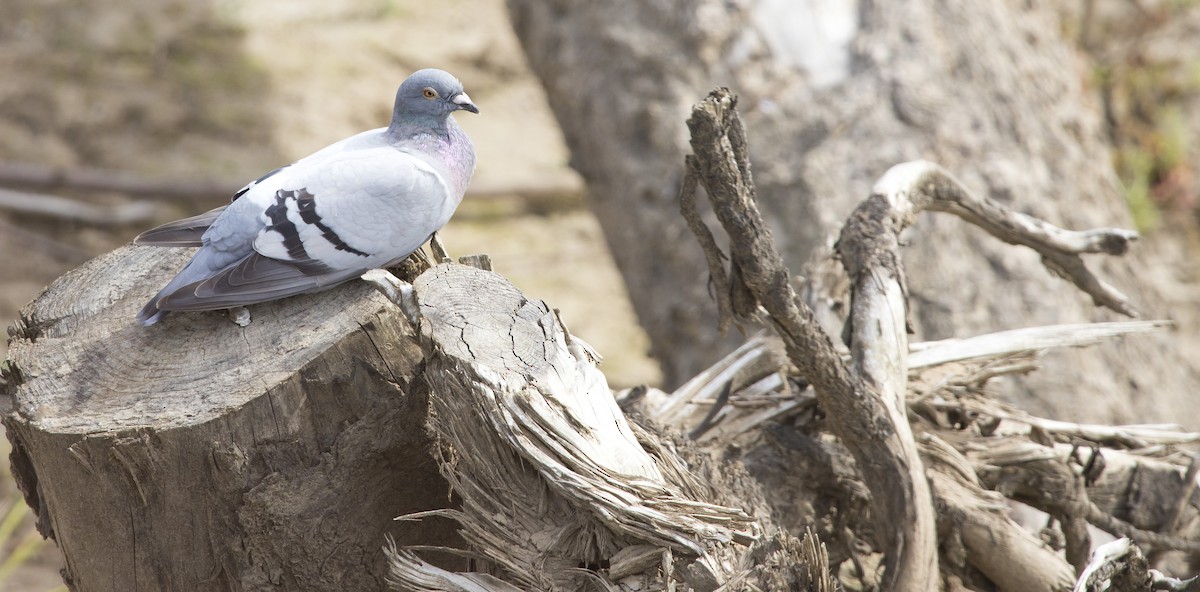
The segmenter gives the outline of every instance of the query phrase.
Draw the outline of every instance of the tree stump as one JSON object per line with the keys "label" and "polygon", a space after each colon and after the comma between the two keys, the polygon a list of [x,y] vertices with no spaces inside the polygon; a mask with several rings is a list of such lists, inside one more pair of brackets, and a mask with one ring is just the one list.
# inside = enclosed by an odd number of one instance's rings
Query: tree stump
{"label": "tree stump", "polygon": [[767,592],[834,590],[826,555],[817,538],[803,531],[794,536],[777,528],[759,487],[740,465],[719,461],[682,439],[626,417],[616,403],[591,347],[569,332],[558,313],[545,302],[527,296],[498,274],[453,264],[439,264],[409,284],[373,270],[364,276],[397,303],[416,328],[427,363],[425,376],[431,390],[429,431],[435,435],[442,470],[461,502],[461,510],[436,512],[459,522],[475,564],[472,572],[452,572],[429,565],[410,547],[392,552],[392,575],[397,590],[483,592],[606,590],[617,592],[678,589],[699,592],[751,589]]}
{"label": "tree stump", "polygon": [[224,313],[172,314],[156,327],[142,327],[133,320],[137,310],[187,257],[186,251],[128,246],[98,258],[59,279],[25,310],[12,335],[3,395],[13,408],[3,420],[13,447],[12,468],[43,533],[57,540],[67,561],[64,577],[74,591],[184,590],[380,590],[385,586],[385,534],[402,544],[457,546],[458,536],[451,521],[392,522],[394,516],[449,506],[448,488],[431,455],[425,429],[427,390],[419,379],[424,363],[411,329],[392,304],[362,283],[353,283],[328,292],[251,307],[253,321],[246,329],[233,324]]}

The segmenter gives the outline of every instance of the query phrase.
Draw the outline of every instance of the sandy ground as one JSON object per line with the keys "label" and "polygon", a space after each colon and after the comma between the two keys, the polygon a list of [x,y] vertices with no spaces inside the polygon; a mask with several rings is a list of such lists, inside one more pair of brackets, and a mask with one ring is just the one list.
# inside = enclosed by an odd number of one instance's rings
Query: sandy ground
{"label": "sandy ground", "polygon": [[[519,197],[468,200],[442,235],[452,254],[489,253],[497,269],[528,294],[560,309],[573,332],[591,343],[606,358],[603,367],[615,387],[659,381],[658,367],[645,353],[648,345],[636,322],[595,220],[583,206],[579,181],[566,165],[567,153],[538,84],[527,71],[500,0],[449,0],[437,3],[367,0],[338,3],[246,1],[124,3],[119,7],[84,9],[64,1],[14,0],[12,15],[0,27],[0,159],[63,166],[93,166],[134,171],[152,178],[246,180],[355,132],[386,124],[396,86],[411,70],[432,66],[454,71],[483,112],[458,118],[476,143],[480,163],[472,186],[493,193],[516,188],[560,188],[565,194],[549,207],[533,207]],[[141,227],[98,228],[0,213],[0,318],[11,319],[52,280],[90,257],[127,242]],[[0,583],[0,591],[43,591],[58,587],[61,560],[52,544]],[[0,479],[0,511],[18,498],[11,480]],[[171,215],[189,215],[215,204],[180,204]],[[18,537],[0,543],[0,563],[11,553]],[[74,195],[82,200],[114,201],[116,196]],[[32,527],[27,517],[17,537]]]}

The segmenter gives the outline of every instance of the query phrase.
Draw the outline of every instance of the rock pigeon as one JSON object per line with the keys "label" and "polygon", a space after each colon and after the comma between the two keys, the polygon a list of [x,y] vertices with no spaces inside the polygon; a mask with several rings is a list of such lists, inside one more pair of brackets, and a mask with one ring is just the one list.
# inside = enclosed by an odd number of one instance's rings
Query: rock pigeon
{"label": "rock pigeon", "polygon": [[462,199],[475,167],[473,143],[450,114],[459,110],[480,112],[455,77],[441,70],[427,69],[415,72],[398,87],[391,126],[354,135],[287,166],[269,172],[238,191],[229,205],[146,231],[133,241],[139,245],[200,247],[185,268],[146,304],[136,318],[145,325],[152,325],[170,311],[197,311],[230,308],[324,290],[362,275],[367,270],[396,264],[412,253],[447,222]]}

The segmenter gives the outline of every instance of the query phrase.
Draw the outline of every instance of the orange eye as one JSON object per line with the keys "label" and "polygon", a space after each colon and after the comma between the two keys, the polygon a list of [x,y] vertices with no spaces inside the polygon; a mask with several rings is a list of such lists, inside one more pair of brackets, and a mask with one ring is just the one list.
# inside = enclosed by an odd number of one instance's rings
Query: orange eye
{"label": "orange eye", "polygon": [[427,99],[434,99],[438,97],[438,93],[433,89],[427,86],[423,91],[423,96]]}

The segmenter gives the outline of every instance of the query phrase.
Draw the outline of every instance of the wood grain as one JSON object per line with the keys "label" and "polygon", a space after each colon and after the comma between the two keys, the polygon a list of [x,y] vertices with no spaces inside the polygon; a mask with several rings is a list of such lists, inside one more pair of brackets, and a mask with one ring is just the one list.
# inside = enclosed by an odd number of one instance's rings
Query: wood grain
{"label": "wood grain", "polygon": [[449,522],[392,523],[394,515],[448,506],[447,484],[438,474],[424,429],[428,395],[419,379],[423,358],[408,324],[387,301],[357,282],[323,293],[250,307],[253,323],[243,330],[220,312],[171,314],[158,325],[143,328],[133,320],[137,310],[187,259],[188,250],[127,246],[91,261],[58,280],[22,312],[9,347],[14,379],[5,390],[15,408],[4,420],[14,451],[14,470],[30,504],[39,512],[39,528],[61,545],[74,591],[144,590],[379,589],[383,586],[385,533],[403,544],[453,544],[458,538]]}

